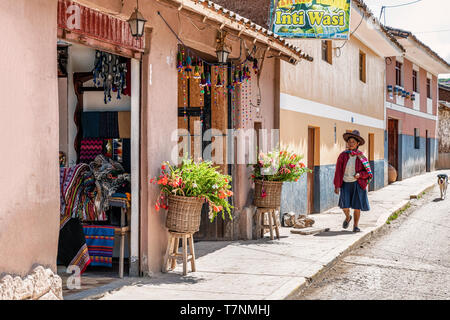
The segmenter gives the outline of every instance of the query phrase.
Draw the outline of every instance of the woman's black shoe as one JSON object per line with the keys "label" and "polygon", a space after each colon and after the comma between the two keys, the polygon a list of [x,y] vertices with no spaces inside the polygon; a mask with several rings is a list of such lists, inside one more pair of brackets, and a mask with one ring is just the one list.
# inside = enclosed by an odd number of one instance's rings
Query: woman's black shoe
{"label": "woman's black shoe", "polygon": [[350,216],[350,220],[348,222],[346,218],[343,223],[343,228],[346,229],[348,228],[349,224],[352,219],[352,216]]}
{"label": "woman's black shoe", "polygon": [[361,232],[361,231],[358,227],[354,227],[353,230],[353,232],[357,233],[355,232]]}

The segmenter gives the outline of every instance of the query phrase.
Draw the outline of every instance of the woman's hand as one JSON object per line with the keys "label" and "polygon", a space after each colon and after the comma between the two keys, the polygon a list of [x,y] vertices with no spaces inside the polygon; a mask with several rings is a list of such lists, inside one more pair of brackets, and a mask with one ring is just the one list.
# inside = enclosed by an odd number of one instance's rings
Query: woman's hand
{"label": "woman's hand", "polygon": [[339,188],[335,188],[335,192],[334,190],[335,194],[339,195]]}
{"label": "woman's hand", "polygon": [[354,177],[355,179],[359,179],[360,178],[360,174],[358,172]]}

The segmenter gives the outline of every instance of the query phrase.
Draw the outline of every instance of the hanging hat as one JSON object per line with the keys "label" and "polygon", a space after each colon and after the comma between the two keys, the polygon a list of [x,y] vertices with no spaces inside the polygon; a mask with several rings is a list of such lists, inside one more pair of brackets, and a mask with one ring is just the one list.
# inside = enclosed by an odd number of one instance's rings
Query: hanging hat
{"label": "hanging hat", "polygon": [[365,142],[364,138],[362,138],[359,131],[357,130],[353,130],[352,132],[346,133],[343,136],[344,140],[347,142],[349,138],[353,138],[358,141],[360,146],[364,145],[365,143]]}

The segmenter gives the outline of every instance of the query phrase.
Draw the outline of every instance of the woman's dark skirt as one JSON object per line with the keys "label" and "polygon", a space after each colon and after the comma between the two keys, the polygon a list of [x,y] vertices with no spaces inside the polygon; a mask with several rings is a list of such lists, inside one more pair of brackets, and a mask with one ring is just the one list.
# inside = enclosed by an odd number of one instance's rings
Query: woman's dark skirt
{"label": "woman's dark skirt", "polygon": [[351,183],[343,182],[340,192],[339,203],[339,207],[344,209],[349,208],[355,209],[363,211],[369,211],[370,207],[368,199],[367,191],[362,189],[360,185],[356,181]]}

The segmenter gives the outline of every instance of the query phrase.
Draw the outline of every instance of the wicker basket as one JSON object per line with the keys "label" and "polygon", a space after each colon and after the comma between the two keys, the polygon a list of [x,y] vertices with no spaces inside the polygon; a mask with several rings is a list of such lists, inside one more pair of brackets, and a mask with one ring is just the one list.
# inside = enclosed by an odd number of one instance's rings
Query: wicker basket
{"label": "wicker basket", "polygon": [[[277,181],[269,181],[255,180],[254,204],[257,208],[276,208],[280,207],[281,201],[281,195],[283,182]],[[266,197],[262,198],[262,191],[263,187],[266,193]]]}
{"label": "wicker basket", "polygon": [[204,201],[193,197],[186,197],[170,195],[168,201],[168,208],[169,206],[166,222],[166,226],[170,231],[184,233],[194,233],[199,231],[201,216],[202,208]]}

